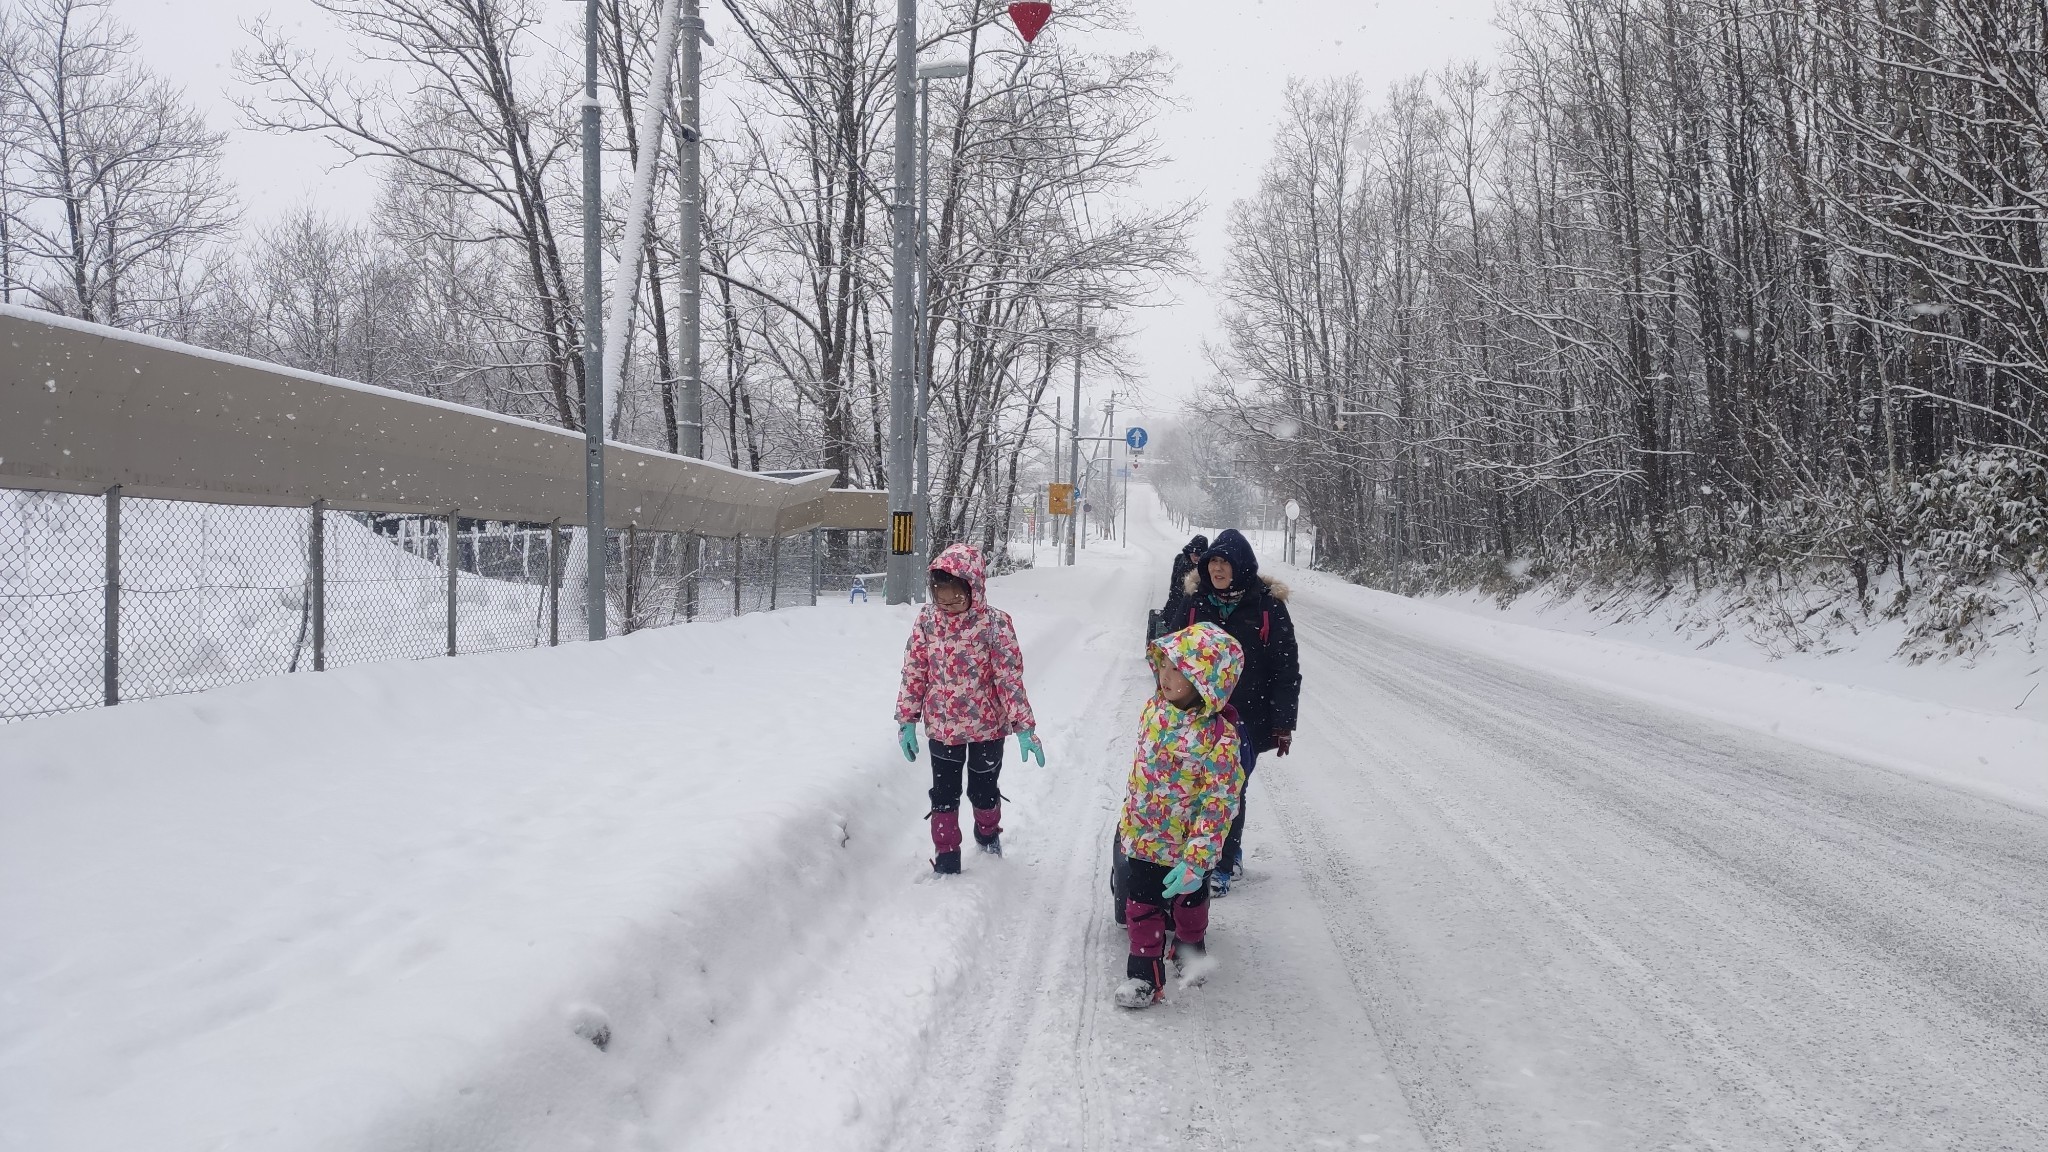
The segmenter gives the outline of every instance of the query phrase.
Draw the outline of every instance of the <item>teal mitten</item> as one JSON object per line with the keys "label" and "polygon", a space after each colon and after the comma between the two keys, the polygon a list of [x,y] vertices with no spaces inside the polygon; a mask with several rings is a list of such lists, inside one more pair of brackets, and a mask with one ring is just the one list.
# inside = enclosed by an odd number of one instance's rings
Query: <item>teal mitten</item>
{"label": "teal mitten", "polygon": [[899,744],[906,760],[914,762],[917,757],[917,727],[915,722],[904,722],[899,725]]}
{"label": "teal mitten", "polygon": [[1192,893],[1200,887],[1204,873],[1194,869],[1185,861],[1174,866],[1167,875],[1162,890],[1164,895],[1169,899]]}
{"label": "teal mitten", "polygon": [[1021,763],[1036,758],[1038,767],[1043,767],[1045,763],[1043,748],[1035,734],[1035,730],[1028,729],[1017,734]]}

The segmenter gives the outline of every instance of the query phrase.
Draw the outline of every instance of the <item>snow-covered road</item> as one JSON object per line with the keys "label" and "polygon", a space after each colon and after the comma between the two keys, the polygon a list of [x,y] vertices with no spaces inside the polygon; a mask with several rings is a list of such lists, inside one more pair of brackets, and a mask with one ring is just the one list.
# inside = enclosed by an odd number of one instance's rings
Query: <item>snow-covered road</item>
{"label": "snow-covered road", "polygon": [[[1507,664],[1385,625],[1337,590],[1309,584],[1296,593],[1307,686],[1296,755],[1262,762],[1251,787],[1248,880],[1217,906],[1211,937],[1220,972],[1151,1013],[1123,1013],[1109,1003],[1125,942],[1108,916],[1103,855],[1143,674],[1134,660],[1116,692],[1097,692],[1079,729],[1091,733],[1072,777],[1019,810],[1005,877],[979,954],[929,1041],[920,1078],[902,1097],[893,1148],[1225,1148],[1648,1149],[2040,1148],[2048,1145],[2048,816]],[[1099,603],[1134,645],[1153,579]],[[1163,527],[1142,540],[1164,572]]]}
{"label": "snow-covered road", "polygon": [[933,877],[923,813],[927,766],[902,762],[887,718],[910,609],[839,604],[498,656],[367,666],[0,726],[0,1152],[401,1152],[1037,1149],[2048,1149],[2048,729],[2000,705],[1975,710],[1483,619],[1292,572],[1307,687],[1294,756],[1262,762],[1251,784],[1247,880],[1215,907],[1210,981],[1142,1014],[1111,1005],[1127,942],[1110,918],[1106,854],[1148,680],[1140,642],[1178,540],[1141,488],[1130,540],[993,582],[991,600],[1015,614],[1048,765],[1005,765],[1005,857],[969,856],[962,877]]}

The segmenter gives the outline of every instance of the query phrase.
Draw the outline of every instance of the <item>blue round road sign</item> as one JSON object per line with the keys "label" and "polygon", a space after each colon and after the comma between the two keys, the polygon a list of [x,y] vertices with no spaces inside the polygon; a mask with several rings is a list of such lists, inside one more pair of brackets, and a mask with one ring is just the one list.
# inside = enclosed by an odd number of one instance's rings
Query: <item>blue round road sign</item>
{"label": "blue round road sign", "polygon": [[1125,440],[1128,447],[1134,450],[1143,450],[1149,438],[1145,429],[1141,427],[1131,427],[1127,429]]}

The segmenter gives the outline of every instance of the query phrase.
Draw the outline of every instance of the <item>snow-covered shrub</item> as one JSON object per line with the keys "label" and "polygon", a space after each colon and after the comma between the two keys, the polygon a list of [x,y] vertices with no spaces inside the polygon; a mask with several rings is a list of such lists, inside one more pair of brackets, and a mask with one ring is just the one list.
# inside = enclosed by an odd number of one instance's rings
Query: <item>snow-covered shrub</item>
{"label": "snow-covered shrub", "polygon": [[1553,539],[1536,554],[1508,558],[1489,553],[1433,555],[1396,566],[1374,559],[1345,572],[1355,582],[1412,595],[1478,591],[1505,604],[1535,590],[1557,600],[1581,599],[1599,615],[1621,621],[1656,609],[1706,645],[1732,635],[1772,652],[1827,651],[1886,620],[1905,624],[1899,655],[1911,660],[1975,656],[2005,642],[2033,646],[2041,615],[2040,594],[2048,580],[2048,462],[2010,449],[1957,454],[1915,480],[1892,482],[1884,475],[1866,476],[1846,490],[1816,489],[1750,507],[1687,505],[1672,512],[1664,526],[1664,567],[1658,571],[1646,524],[1583,526],[1566,543]]}
{"label": "snow-covered shrub", "polygon": [[2007,450],[1956,456],[1910,485],[1900,518],[1920,596],[1903,595],[1894,603],[1910,624],[1906,655],[1917,660],[1936,655],[1971,654],[1987,649],[2013,592],[1999,586],[2012,581],[2029,596],[2048,575],[2048,464]]}

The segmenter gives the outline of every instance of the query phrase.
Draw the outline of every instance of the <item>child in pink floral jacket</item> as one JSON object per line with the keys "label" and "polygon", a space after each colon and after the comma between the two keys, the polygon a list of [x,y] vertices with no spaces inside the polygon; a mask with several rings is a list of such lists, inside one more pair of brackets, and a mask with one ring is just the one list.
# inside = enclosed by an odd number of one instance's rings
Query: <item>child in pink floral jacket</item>
{"label": "child in pink floral jacket", "polygon": [[928,818],[935,851],[934,870],[942,874],[959,873],[961,834],[957,811],[965,769],[966,792],[974,810],[974,836],[985,853],[1000,855],[1000,792],[998,786],[1004,737],[1017,735],[1021,758],[1045,762],[1024,684],[1021,649],[1010,616],[986,603],[984,561],[973,547],[957,543],[948,547],[930,566],[931,599],[918,616],[907,644],[896,711],[901,749],[908,760],[917,758],[916,725],[924,722],[934,771]]}

